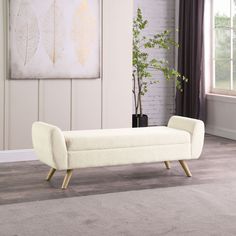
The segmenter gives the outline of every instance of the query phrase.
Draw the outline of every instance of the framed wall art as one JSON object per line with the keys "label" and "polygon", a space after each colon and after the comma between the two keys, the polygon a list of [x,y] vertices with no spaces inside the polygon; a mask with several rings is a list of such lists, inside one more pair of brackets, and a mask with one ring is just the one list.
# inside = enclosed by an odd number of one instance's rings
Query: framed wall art
{"label": "framed wall art", "polygon": [[11,79],[58,79],[67,78],[71,79],[80,78],[100,78],[100,0],[9,0],[9,66]]}

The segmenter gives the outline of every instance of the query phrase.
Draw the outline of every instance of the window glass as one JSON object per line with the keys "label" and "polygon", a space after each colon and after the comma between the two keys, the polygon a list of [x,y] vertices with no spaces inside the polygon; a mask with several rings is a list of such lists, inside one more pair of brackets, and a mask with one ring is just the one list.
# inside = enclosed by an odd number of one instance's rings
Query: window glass
{"label": "window glass", "polygon": [[215,27],[230,27],[231,23],[231,8],[230,10],[231,4],[231,0],[213,0],[214,4],[214,17]]}
{"label": "window glass", "polygon": [[231,31],[230,29],[218,28],[216,29],[215,30],[215,59],[230,59],[231,57]]}
{"label": "window glass", "polygon": [[231,74],[230,76],[231,71],[230,69],[231,65],[231,61],[229,60],[216,60],[215,63],[215,88],[222,89],[230,89],[230,80]]}
{"label": "window glass", "polygon": [[[227,91],[227,95],[229,91],[236,90],[236,13],[235,8],[236,4],[236,0],[213,0],[213,22],[214,22],[212,35],[214,40],[213,43],[213,48],[212,59],[214,71],[213,73],[214,75],[212,86],[212,91]],[[234,20],[235,22],[235,29],[234,26]]]}

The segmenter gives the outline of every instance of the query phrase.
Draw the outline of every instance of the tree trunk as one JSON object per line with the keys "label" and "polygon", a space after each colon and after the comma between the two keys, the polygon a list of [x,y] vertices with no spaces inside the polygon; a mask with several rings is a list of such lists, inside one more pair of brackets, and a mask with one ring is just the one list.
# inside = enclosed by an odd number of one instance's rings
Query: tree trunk
{"label": "tree trunk", "polygon": [[142,89],[141,82],[142,78],[138,77],[138,101],[139,113],[141,117],[142,115],[142,106],[141,95],[142,97],[141,93]]}
{"label": "tree trunk", "polygon": [[134,74],[132,74],[133,78],[133,90],[134,100],[135,110],[135,114],[137,117],[137,111],[138,113],[137,108],[137,104],[136,89],[136,78]]}

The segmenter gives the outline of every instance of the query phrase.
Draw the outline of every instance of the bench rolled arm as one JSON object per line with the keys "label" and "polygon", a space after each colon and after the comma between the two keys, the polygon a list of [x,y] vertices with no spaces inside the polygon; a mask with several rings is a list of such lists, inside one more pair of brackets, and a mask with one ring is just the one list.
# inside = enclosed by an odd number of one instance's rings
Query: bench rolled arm
{"label": "bench rolled arm", "polygon": [[66,170],[68,166],[67,150],[66,146],[65,139],[62,132],[58,127],[42,122],[34,122],[32,126],[32,136],[33,146],[37,156],[42,162],[58,170]]}
{"label": "bench rolled arm", "polygon": [[169,121],[168,123],[168,127],[177,129],[184,130],[190,133],[191,135],[191,150],[192,158],[195,159],[199,158],[201,154],[203,148],[204,140],[205,128],[204,123],[200,120],[190,118],[179,116],[172,116]]}

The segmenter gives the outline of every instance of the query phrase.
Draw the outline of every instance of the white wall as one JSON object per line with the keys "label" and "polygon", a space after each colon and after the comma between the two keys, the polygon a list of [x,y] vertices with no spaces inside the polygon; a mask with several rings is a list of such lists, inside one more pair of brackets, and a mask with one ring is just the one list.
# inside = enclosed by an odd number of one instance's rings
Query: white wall
{"label": "white wall", "polygon": [[4,17],[4,12],[3,4],[2,0],[1,0],[0,11],[0,149],[3,149],[4,143],[5,130],[4,125],[4,100],[5,96],[4,91],[4,84],[5,72],[4,70],[5,66],[4,61],[4,57],[3,55],[5,54],[4,49],[4,43],[3,39],[4,25],[5,22],[3,21]]}
{"label": "white wall", "polygon": [[[160,83],[150,86],[147,94],[143,97],[143,101],[144,113],[148,114],[149,120],[149,125],[165,125],[169,119],[169,118],[175,111],[175,89],[174,82],[169,82],[165,81],[161,73],[153,72],[153,78],[159,79]],[[173,31],[173,37],[174,39],[175,27],[175,0],[134,0],[134,15],[136,15],[136,10],[139,6],[142,10],[143,16],[148,20],[149,24],[145,34],[150,36],[158,32],[161,32],[167,29]],[[169,52],[153,49],[150,51],[150,55],[157,58],[162,59],[167,59],[170,63],[170,65],[174,66],[175,58],[175,51],[173,47]]]}
{"label": "white wall", "polygon": [[132,33],[133,11],[133,0],[105,0],[103,6],[103,59],[104,64],[103,71],[103,105],[102,103],[103,111],[103,128],[115,128],[127,126],[131,127],[132,107]]}
{"label": "white wall", "polygon": [[31,148],[31,126],[33,121],[40,120],[54,124],[65,130],[78,129],[112,128],[127,127],[131,126],[132,103],[131,94],[131,79],[132,67],[131,63],[132,49],[132,21],[133,13],[132,0],[102,0],[102,26],[103,30],[102,37],[102,79],[66,80],[9,80],[6,71],[7,35],[6,18],[7,20],[6,1],[0,0],[0,149],[20,149]]}
{"label": "white wall", "polygon": [[212,94],[208,94],[207,97],[207,116],[206,129],[207,133],[232,139],[236,140],[236,97],[226,96],[216,95]]}

